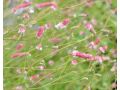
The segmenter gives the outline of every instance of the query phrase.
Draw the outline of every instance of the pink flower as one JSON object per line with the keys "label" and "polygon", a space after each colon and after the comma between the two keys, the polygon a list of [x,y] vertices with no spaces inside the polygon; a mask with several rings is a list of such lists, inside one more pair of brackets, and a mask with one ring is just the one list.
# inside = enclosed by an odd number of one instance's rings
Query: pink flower
{"label": "pink flower", "polygon": [[93,60],[96,60],[100,62],[101,64],[103,60],[103,57],[101,56],[95,56],[95,59]]}
{"label": "pink flower", "polygon": [[31,81],[35,80],[39,78],[39,75],[32,75],[30,78]]}
{"label": "pink flower", "polygon": [[42,65],[38,67],[40,70],[44,70],[45,68],[46,67]]}
{"label": "pink flower", "polygon": [[80,35],[84,35],[86,33],[82,31],[81,30]]}
{"label": "pink flower", "polygon": [[12,53],[11,58],[14,58],[26,56],[31,54],[28,52],[18,52],[13,54]]}
{"label": "pink flower", "polygon": [[49,65],[53,65],[54,63],[55,62],[51,60],[49,61],[48,62]]}
{"label": "pink flower", "polygon": [[21,43],[16,46],[16,50],[20,50],[25,47],[24,46],[22,43]]}
{"label": "pink flower", "polygon": [[98,38],[94,41],[90,42],[89,47],[89,48],[94,49],[96,49],[98,44],[100,43],[100,39]]}
{"label": "pink flower", "polygon": [[49,23],[44,25],[45,29],[46,30],[51,28],[53,26]]}
{"label": "pink flower", "polygon": [[71,52],[72,56],[75,56],[86,59],[90,61],[99,61],[100,63],[105,60],[104,59],[102,56],[94,56],[90,54],[83,53],[75,50],[74,52],[73,50],[72,54]]}
{"label": "pink flower", "polygon": [[71,64],[76,65],[77,65],[78,61],[77,60],[73,60],[72,59]]}
{"label": "pink flower", "polygon": [[56,43],[54,44],[61,42],[61,39],[56,37],[49,39],[49,42]]}
{"label": "pink flower", "polygon": [[86,54],[75,50],[75,51],[72,52],[72,55],[75,56],[76,56],[87,59],[93,57],[91,54]]}
{"label": "pink flower", "polygon": [[22,8],[25,8],[31,5],[33,3],[31,2],[26,2],[24,3],[19,5],[13,8],[12,10],[14,13],[18,10]]}
{"label": "pink flower", "polygon": [[88,22],[88,23],[85,24],[85,27],[91,32],[95,34],[96,34],[96,33],[92,24]]}
{"label": "pink flower", "polygon": [[42,51],[42,45],[40,44],[39,43],[36,47],[36,49]]}
{"label": "pink flower", "polygon": [[28,13],[24,13],[26,14],[23,14],[23,18],[25,19],[29,19],[30,17]]}
{"label": "pink flower", "polygon": [[43,34],[45,29],[44,26],[40,26],[40,27],[37,33],[36,34],[36,35],[38,39],[42,37]]}
{"label": "pink flower", "polygon": [[21,23],[19,29],[18,33],[23,34],[25,33],[26,29],[26,27],[22,24]]}
{"label": "pink flower", "polygon": [[36,4],[37,9],[38,8],[51,7],[51,9],[56,10],[58,6],[56,2],[43,2],[45,3]]}
{"label": "pink flower", "polygon": [[66,18],[68,19],[65,19],[61,22],[56,25],[55,24],[55,28],[59,29],[63,29],[67,27],[67,26],[70,22],[70,19]]}
{"label": "pink flower", "polygon": [[93,6],[94,2],[93,0],[87,0],[86,6],[91,7]]}
{"label": "pink flower", "polygon": [[103,53],[105,53],[106,49],[107,51],[108,46],[101,46],[103,47],[99,47],[99,50]]}

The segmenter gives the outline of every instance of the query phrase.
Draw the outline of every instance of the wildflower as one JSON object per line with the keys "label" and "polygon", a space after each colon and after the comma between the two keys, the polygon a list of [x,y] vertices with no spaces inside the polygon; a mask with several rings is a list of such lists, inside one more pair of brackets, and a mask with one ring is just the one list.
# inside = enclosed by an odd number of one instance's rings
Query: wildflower
{"label": "wildflower", "polygon": [[14,58],[26,56],[31,54],[28,52],[18,52],[13,54],[12,53],[11,58]]}
{"label": "wildflower", "polygon": [[86,33],[82,31],[78,34],[83,35]]}
{"label": "wildflower", "polygon": [[26,14],[23,14],[23,18],[25,19],[29,19],[30,17],[28,13],[24,13]]}
{"label": "wildflower", "polygon": [[49,60],[48,63],[49,65],[53,65],[54,63],[54,61],[53,60]]}
{"label": "wildflower", "polygon": [[22,50],[20,49],[24,48],[24,44],[21,43],[16,46],[16,50]]}
{"label": "wildflower", "polygon": [[72,59],[71,64],[76,65],[77,65],[78,61],[77,60],[73,60]]}
{"label": "wildflower", "polygon": [[42,51],[42,45],[40,44],[39,43],[36,47],[36,49]]}
{"label": "wildflower", "polygon": [[71,53],[73,57],[74,56],[75,56],[86,59],[90,61],[97,61],[101,63],[103,60],[104,62],[104,58],[101,56],[92,56],[94,55],[83,53],[75,50]]}
{"label": "wildflower", "polygon": [[85,24],[85,26],[88,30],[94,34],[96,34],[96,33],[92,24],[88,22],[88,23]]}
{"label": "wildflower", "polygon": [[31,81],[35,80],[39,78],[39,77],[38,73],[37,75],[32,75],[30,78]]}
{"label": "wildflower", "polygon": [[45,68],[46,67],[42,65],[38,67],[40,70],[44,70]]}
{"label": "wildflower", "polygon": [[72,55],[75,56],[76,56],[87,59],[87,58],[91,58],[93,56],[91,54],[87,54],[83,53],[80,52],[75,50],[75,51],[72,52]]}
{"label": "wildflower", "polygon": [[94,41],[90,42],[89,47],[89,48],[94,49],[96,49],[98,44],[100,43],[100,39],[98,38]]}
{"label": "wildflower", "polygon": [[93,6],[94,2],[93,0],[87,0],[86,6],[91,7]]}
{"label": "wildflower", "polygon": [[49,23],[44,25],[45,29],[46,30],[51,28],[51,24]]}
{"label": "wildflower", "polygon": [[95,56],[94,60],[96,60],[100,62],[101,64],[103,60],[103,57],[101,56]]}
{"label": "wildflower", "polygon": [[52,38],[51,39],[50,37],[49,42],[57,44],[56,43],[62,42],[61,41],[61,39],[56,37]]}
{"label": "wildflower", "polygon": [[44,26],[40,26],[40,27],[37,33],[36,34],[36,35],[38,39],[42,37],[43,34],[45,29]]}
{"label": "wildflower", "polygon": [[37,9],[38,8],[51,7],[51,9],[56,10],[58,6],[56,2],[43,2],[45,3],[36,4]]}
{"label": "wildflower", "polygon": [[12,9],[12,10],[15,14],[17,10],[26,8],[27,7],[31,5],[33,3],[31,2],[26,2],[17,6]]}
{"label": "wildflower", "polygon": [[107,51],[108,46],[101,46],[103,47],[99,47],[99,51],[102,51],[100,52],[105,53],[106,49]]}
{"label": "wildflower", "polygon": [[67,26],[70,22],[70,19],[66,18],[68,19],[65,19],[61,22],[56,25],[55,24],[55,28],[59,29],[63,29],[67,27]]}
{"label": "wildflower", "polygon": [[18,33],[23,34],[25,33],[26,29],[25,25],[21,24],[20,25]]}

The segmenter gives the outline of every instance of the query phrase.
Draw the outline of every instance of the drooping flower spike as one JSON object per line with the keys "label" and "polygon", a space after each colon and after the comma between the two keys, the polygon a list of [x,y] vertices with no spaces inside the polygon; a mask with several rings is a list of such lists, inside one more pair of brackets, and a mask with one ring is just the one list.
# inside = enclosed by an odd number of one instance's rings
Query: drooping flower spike
{"label": "drooping flower spike", "polygon": [[66,19],[65,19],[61,22],[56,25],[55,24],[55,28],[59,29],[63,29],[67,27],[67,26],[70,22],[70,19],[68,18]]}
{"label": "drooping flower spike", "polygon": [[56,2],[43,2],[45,3],[36,4],[36,7],[39,8],[51,7],[51,9],[56,10],[58,6]]}
{"label": "drooping flower spike", "polygon": [[30,55],[30,53],[28,52],[18,52],[13,54],[12,53],[11,58],[16,58],[26,56]]}
{"label": "drooping flower spike", "polygon": [[85,25],[86,29],[87,29],[94,34],[96,34],[96,30],[95,32],[93,25],[91,23],[87,22]]}
{"label": "drooping flower spike", "polygon": [[12,10],[15,14],[17,10],[25,8],[31,5],[33,3],[31,2],[26,2],[17,6],[12,9]]}
{"label": "drooping flower spike", "polygon": [[83,53],[75,50],[74,52],[73,50],[72,54],[71,52],[72,56],[75,56],[86,59],[90,61],[99,61],[100,63],[105,60],[104,59],[102,56],[94,56],[90,54]]}
{"label": "drooping flower spike", "polygon": [[54,38],[50,38],[49,41],[50,42],[55,44],[60,42],[63,41],[59,38],[55,37]]}
{"label": "drooping flower spike", "polygon": [[21,43],[17,45],[16,48],[17,51],[22,49],[23,47],[24,49],[24,44]]}
{"label": "drooping flower spike", "polygon": [[44,26],[40,26],[39,29],[36,34],[36,37],[39,39],[42,37],[45,30],[45,27]]}

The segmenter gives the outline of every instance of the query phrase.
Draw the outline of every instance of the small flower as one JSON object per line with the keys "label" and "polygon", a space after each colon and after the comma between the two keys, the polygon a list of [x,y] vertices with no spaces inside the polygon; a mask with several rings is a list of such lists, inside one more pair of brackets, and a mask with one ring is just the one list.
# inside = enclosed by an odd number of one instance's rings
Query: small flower
{"label": "small flower", "polygon": [[13,54],[12,53],[11,58],[16,58],[26,56],[30,55],[30,53],[28,52],[18,52]]}
{"label": "small flower", "polygon": [[29,19],[30,17],[28,13],[24,13],[26,14],[23,14],[23,18],[25,19]]}
{"label": "small flower", "polygon": [[16,48],[17,51],[22,49],[23,47],[24,49],[24,44],[21,43],[17,45]]}
{"label": "small flower", "polygon": [[45,68],[46,67],[42,65],[38,67],[40,70],[44,70]]}
{"label": "small flower", "polygon": [[82,31],[81,30],[80,35],[84,35],[86,33]]}
{"label": "small flower", "polygon": [[46,30],[50,29],[52,26],[49,22],[48,24],[46,24],[44,25],[45,29]]}
{"label": "small flower", "polygon": [[65,19],[61,22],[56,25],[55,26],[56,29],[62,29],[66,28],[69,23],[70,23],[70,19],[66,18],[68,19]]}
{"label": "small flower", "polygon": [[86,29],[87,29],[91,32],[95,34],[96,34],[96,33],[92,24],[88,22],[85,24]]}
{"label": "small flower", "polygon": [[48,63],[48,64],[52,66],[54,63],[54,61],[53,60],[49,60]]}
{"label": "small flower", "polygon": [[49,42],[57,44],[56,43],[62,42],[61,41],[61,39],[56,37],[52,38],[51,39],[50,37]]}
{"label": "small flower", "polygon": [[99,61],[101,64],[103,61],[103,57],[101,56],[95,56],[95,60]]}
{"label": "small flower", "polygon": [[38,73],[37,75],[33,75],[30,77],[30,81],[33,81],[38,79],[39,77]]}
{"label": "small flower", "polygon": [[26,2],[17,6],[12,9],[12,10],[15,14],[17,10],[26,8],[27,7],[31,5],[33,3],[31,2]]}
{"label": "small flower", "polygon": [[89,47],[89,48],[94,49],[96,49],[98,44],[100,43],[100,39],[98,38],[94,41],[90,42]]}
{"label": "small flower", "polygon": [[42,45],[40,44],[39,43],[36,47],[36,49],[42,51]]}
{"label": "small flower", "polygon": [[20,25],[18,33],[23,34],[25,33],[26,29],[25,25],[21,24]]}
{"label": "small flower", "polygon": [[103,60],[104,62],[104,58],[101,56],[93,56],[92,54],[88,54],[84,53],[74,50],[71,54],[73,56],[75,56],[86,59],[90,61],[97,61],[101,63]]}
{"label": "small flower", "polygon": [[71,63],[73,65],[77,65],[78,61],[76,60],[72,60]]}
{"label": "small flower", "polygon": [[43,2],[45,3],[36,4],[37,9],[38,8],[51,7],[51,9],[56,10],[58,6],[56,2]]}
{"label": "small flower", "polygon": [[87,0],[86,6],[91,7],[93,6],[94,2],[93,0]]}
{"label": "small flower", "polygon": [[105,52],[108,48],[108,46],[101,46],[103,47],[99,47],[99,51],[101,51],[102,53],[106,53]]}
{"label": "small flower", "polygon": [[45,29],[44,26],[40,26],[40,27],[37,33],[36,34],[37,38],[40,39],[41,38],[43,34]]}

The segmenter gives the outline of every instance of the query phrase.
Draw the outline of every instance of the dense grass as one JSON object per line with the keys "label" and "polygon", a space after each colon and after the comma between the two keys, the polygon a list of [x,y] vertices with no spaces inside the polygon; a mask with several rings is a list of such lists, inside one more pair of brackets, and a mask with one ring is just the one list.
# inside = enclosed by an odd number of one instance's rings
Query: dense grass
{"label": "dense grass", "polygon": [[[33,89],[40,90],[114,90],[112,85],[116,80],[116,70],[111,72],[111,70],[116,62],[116,57],[112,51],[112,50],[116,50],[116,13],[112,10],[116,9],[116,0],[112,0],[112,3],[108,2],[110,0],[93,0],[94,4],[90,7],[86,7],[86,0],[55,0],[58,4],[58,8],[55,12],[49,8],[45,8],[40,10],[36,9],[34,13],[30,15],[30,19],[26,20],[22,18],[22,14],[16,15],[11,12],[12,6],[9,5],[8,1],[4,0],[4,90],[14,90],[18,86],[22,86],[24,90],[35,90]],[[45,31],[43,36],[40,40],[36,38],[36,29],[29,27],[30,25],[34,26],[36,25],[40,26],[50,22],[54,25],[66,18],[70,18],[71,21],[67,28],[62,30],[58,30],[53,27]],[[110,59],[109,61],[105,61],[101,64],[96,61],[90,62],[84,59],[76,57],[72,57],[69,52],[75,49],[82,52],[89,53],[95,55],[99,54],[100,55],[108,56]],[[106,53],[102,54],[97,50],[93,50],[88,48],[88,44],[92,41],[94,41],[98,36],[101,40],[100,45],[98,46],[107,45],[108,47]],[[22,43],[26,46],[20,52],[28,52],[32,55],[13,59],[11,55],[16,52],[15,48],[18,43]],[[83,23],[85,20],[90,22],[93,18],[96,19],[97,23],[94,27],[97,33],[98,34],[94,35],[86,29]],[[18,35],[19,24],[24,24],[27,29],[24,36]],[[49,42],[49,38],[58,37],[62,41],[56,44]],[[50,0],[33,0],[33,7],[37,3],[45,2]],[[38,51],[35,47],[40,43],[44,46],[42,51]],[[39,73],[39,77],[35,80],[31,81],[29,78],[33,75],[35,75]],[[53,46],[58,46],[57,53],[53,55]],[[78,61],[78,65],[72,65],[71,62],[74,58]],[[37,67],[41,65],[45,65],[45,69],[40,71]],[[48,63],[49,59],[54,61],[54,65],[50,66]],[[88,15],[87,17],[79,16],[83,13],[87,13]],[[13,6],[15,6],[23,2],[22,0],[18,0],[18,2]],[[78,33],[82,31],[86,33],[83,36]],[[15,71],[20,69],[21,73]],[[79,26],[76,29],[75,26]],[[73,16],[76,14],[76,17]]]}

